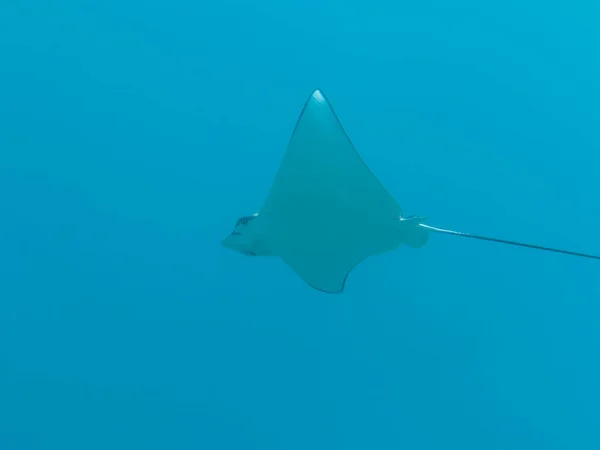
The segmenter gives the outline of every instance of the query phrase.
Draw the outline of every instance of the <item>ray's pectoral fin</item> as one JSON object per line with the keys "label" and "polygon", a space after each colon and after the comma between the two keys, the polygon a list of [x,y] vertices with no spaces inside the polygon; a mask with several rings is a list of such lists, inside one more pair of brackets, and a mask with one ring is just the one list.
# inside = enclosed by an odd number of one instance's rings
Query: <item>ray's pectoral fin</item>
{"label": "ray's pectoral fin", "polygon": [[350,260],[338,257],[334,254],[309,255],[299,250],[284,253],[281,258],[292,270],[310,286],[320,291],[333,294],[343,292],[347,278],[353,268],[357,266],[364,258]]}
{"label": "ray's pectoral fin", "polygon": [[335,233],[323,225],[307,223],[302,227],[295,228],[291,225],[285,228],[285,232],[279,235],[276,243],[277,255],[300,277],[311,287],[326,293],[341,293],[344,289],[347,277],[354,268],[367,258],[378,251],[370,240],[359,239],[358,234],[350,233],[351,229],[340,229]]}

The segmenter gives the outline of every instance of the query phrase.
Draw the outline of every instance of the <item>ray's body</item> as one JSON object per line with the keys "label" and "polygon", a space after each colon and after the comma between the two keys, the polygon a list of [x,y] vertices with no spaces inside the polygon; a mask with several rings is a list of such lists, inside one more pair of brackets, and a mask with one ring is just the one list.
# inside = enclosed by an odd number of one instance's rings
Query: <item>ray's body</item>
{"label": "ray's body", "polygon": [[347,277],[353,268],[368,257],[394,250],[402,244],[418,249],[427,243],[430,231],[441,233],[599,259],[597,256],[453,231],[426,225],[424,217],[403,217],[401,207],[371,172],[353,146],[325,96],[318,89],[309,98],[299,118],[278,171],[266,200],[259,212],[239,219],[230,235],[222,241],[223,245],[245,255],[256,256],[278,256],[312,287],[327,293],[339,293],[343,291]]}

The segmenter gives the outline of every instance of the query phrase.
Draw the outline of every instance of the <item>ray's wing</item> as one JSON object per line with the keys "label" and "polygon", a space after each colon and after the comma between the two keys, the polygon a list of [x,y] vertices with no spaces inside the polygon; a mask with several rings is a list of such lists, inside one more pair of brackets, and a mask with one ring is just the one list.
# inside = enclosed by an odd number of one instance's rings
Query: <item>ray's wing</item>
{"label": "ray's wing", "polygon": [[289,212],[293,215],[305,212],[315,213],[315,205],[337,204],[339,209],[364,215],[378,217],[384,214],[393,219],[402,216],[402,209],[381,183],[372,173],[353,146],[331,106],[320,90],[315,90],[305,105],[290,139],[288,147],[261,212],[263,214],[273,213],[279,215]]}
{"label": "ray's wing", "polygon": [[260,214],[268,220],[270,232],[278,255],[302,278],[314,288],[331,293],[342,292],[349,271],[370,255],[393,249],[397,244],[393,237],[383,232],[386,223],[390,223],[403,215],[400,206],[371,172],[351,143],[335,113],[322,93],[316,90],[306,104],[296,125],[280,167]]}

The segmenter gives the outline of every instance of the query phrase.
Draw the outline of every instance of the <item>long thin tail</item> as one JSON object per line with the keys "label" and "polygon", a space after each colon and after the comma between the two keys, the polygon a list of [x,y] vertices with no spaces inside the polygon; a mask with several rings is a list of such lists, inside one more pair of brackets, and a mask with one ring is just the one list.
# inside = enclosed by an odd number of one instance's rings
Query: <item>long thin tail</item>
{"label": "long thin tail", "polygon": [[540,250],[548,251],[582,257],[600,260],[600,256],[589,254],[576,252],[560,249],[541,246],[513,241],[494,238],[464,233],[451,230],[443,229],[427,225],[421,223],[419,226],[435,232],[452,235],[500,243],[524,247]]}

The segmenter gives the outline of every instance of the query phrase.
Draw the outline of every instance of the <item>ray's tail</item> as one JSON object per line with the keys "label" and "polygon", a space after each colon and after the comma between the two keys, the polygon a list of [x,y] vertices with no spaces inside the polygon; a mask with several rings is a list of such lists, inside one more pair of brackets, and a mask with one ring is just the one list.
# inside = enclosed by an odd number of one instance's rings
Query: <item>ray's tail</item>
{"label": "ray's tail", "polygon": [[600,260],[600,256],[584,253],[577,252],[561,249],[541,246],[537,245],[502,239],[471,234],[450,230],[435,227],[421,223],[420,222],[419,227],[430,231],[444,234],[488,241],[505,244],[552,252]]}

